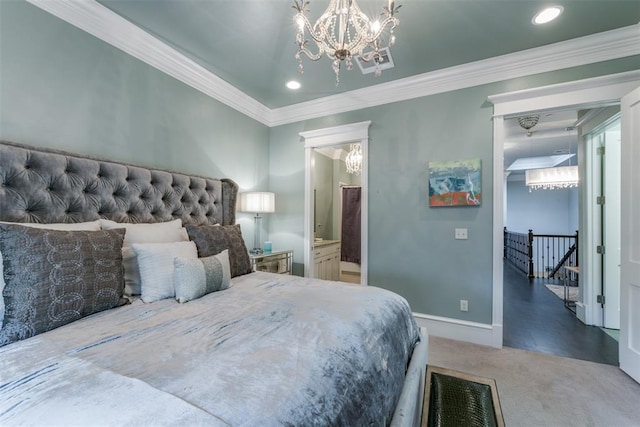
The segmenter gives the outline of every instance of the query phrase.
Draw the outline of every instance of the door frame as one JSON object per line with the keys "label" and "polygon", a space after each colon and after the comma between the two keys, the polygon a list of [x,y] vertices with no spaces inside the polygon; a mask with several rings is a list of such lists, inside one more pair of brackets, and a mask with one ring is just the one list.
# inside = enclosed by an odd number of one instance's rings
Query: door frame
{"label": "door frame", "polygon": [[365,121],[356,123],[302,132],[298,133],[304,139],[305,150],[304,234],[304,277],[313,277],[312,247],[313,241],[313,224],[312,213],[314,208],[312,195],[313,191],[313,152],[315,148],[339,145],[350,143],[360,143],[362,152],[361,186],[362,190],[361,203],[361,285],[367,285],[368,261],[368,147],[369,137],[368,132],[372,121]]}
{"label": "door frame", "polygon": [[505,182],[504,173],[504,146],[506,139],[505,118],[536,112],[566,108],[587,107],[598,104],[619,103],[621,98],[640,84],[640,69],[627,72],[512,92],[489,96],[488,100],[494,105],[493,126],[493,276],[492,346],[501,348],[503,340],[503,242]]}
{"label": "door frame", "polygon": [[[619,297],[620,231],[613,228],[620,225],[620,218],[615,219],[611,216],[612,212],[620,213],[621,158],[620,153],[621,144],[611,140],[611,125],[617,122],[621,126],[621,112],[606,117],[601,123],[581,135],[584,144],[586,177],[584,193],[587,197],[583,206],[586,211],[585,225],[588,232],[582,234],[581,244],[587,247],[583,251],[581,247],[582,261],[586,266],[584,278],[581,282],[582,303],[577,304],[577,316],[586,325],[619,329]],[[612,282],[617,283],[617,291],[609,279],[617,274],[611,271],[613,265],[618,267],[618,278]],[[598,196],[603,196],[607,199],[604,205],[595,203]],[[606,304],[597,303],[598,295],[605,295]],[[601,245],[605,247],[605,254],[600,254],[596,248]],[[605,148],[604,155],[597,152],[601,146]],[[617,237],[616,243],[610,241],[612,235],[615,242]]]}
{"label": "door frame", "polygon": [[[583,200],[580,209],[582,221],[580,223],[585,229],[580,232],[580,284],[581,288],[580,300],[576,302],[576,315],[584,324],[601,327],[603,323],[603,309],[601,304],[597,302],[597,297],[601,292],[603,268],[603,256],[597,252],[597,246],[604,245],[602,241],[603,218],[601,205],[596,203],[596,197],[602,196],[602,181],[603,177],[602,156],[597,153],[600,143],[593,139],[592,131],[585,135],[581,135],[582,151],[584,155],[584,165],[579,169],[585,172],[583,181],[584,185],[582,190]],[[584,139],[588,136],[589,140]]]}

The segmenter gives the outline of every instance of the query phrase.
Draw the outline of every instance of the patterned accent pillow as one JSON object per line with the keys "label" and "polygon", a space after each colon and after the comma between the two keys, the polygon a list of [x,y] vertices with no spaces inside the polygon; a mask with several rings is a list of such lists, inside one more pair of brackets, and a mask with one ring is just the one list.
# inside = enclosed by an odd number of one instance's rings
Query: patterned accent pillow
{"label": "patterned accent pillow", "polygon": [[229,287],[231,277],[228,253],[227,249],[218,254],[208,257],[195,259],[187,258],[174,258],[174,283],[176,300],[181,303],[184,303],[201,297],[209,293],[227,289]]}
{"label": "patterned accent pillow", "polygon": [[0,346],[31,337],[74,321],[94,313],[112,308],[120,304],[124,286],[121,249],[124,237],[124,230],[101,231],[68,231],[32,228],[19,225],[0,224],[0,250],[3,256],[5,287],[3,291],[5,310],[3,326],[0,330]]}
{"label": "patterned accent pillow", "polygon": [[247,274],[252,272],[251,262],[242,236],[240,224],[223,226],[215,225],[187,225],[186,228],[190,238],[197,245],[199,257],[206,257],[217,254],[227,249],[229,250],[229,260],[231,271],[231,277]]}
{"label": "patterned accent pillow", "polygon": [[[42,228],[58,230],[78,231],[79,230],[100,230],[100,224],[99,219],[91,222],[73,223],[50,223],[46,224],[42,223],[17,223],[0,221],[0,224],[16,224],[36,228]],[[2,297],[2,292],[5,285],[4,280],[2,254],[0,250],[0,328],[2,327],[4,316],[4,300]]]}

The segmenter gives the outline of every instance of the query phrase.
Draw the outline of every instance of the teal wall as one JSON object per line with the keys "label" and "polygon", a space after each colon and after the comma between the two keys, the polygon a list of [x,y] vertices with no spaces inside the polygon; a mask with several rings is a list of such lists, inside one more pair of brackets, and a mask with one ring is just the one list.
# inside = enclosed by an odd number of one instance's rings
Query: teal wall
{"label": "teal wall", "polygon": [[[486,101],[489,95],[637,69],[640,58],[634,57],[474,87],[277,127],[270,129],[270,187],[284,203],[283,210],[273,217],[270,230],[273,241],[280,240],[295,251],[295,262],[299,265],[303,262],[304,174],[304,144],[298,132],[371,120],[369,151],[369,252],[368,266],[369,284],[389,289],[406,297],[414,312],[492,324],[492,253],[493,153],[492,106]],[[482,207],[432,208],[428,207],[428,161],[481,158],[483,171],[482,188]],[[454,228],[469,228],[469,240],[454,240]],[[469,312],[460,312],[459,299],[469,300]]]}
{"label": "teal wall", "polygon": [[[0,1],[0,139],[44,147],[48,147],[138,164],[215,177],[233,178],[243,190],[268,188],[269,170],[268,127],[226,106],[146,64],[26,2]],[[253,246],[253,223],[249,214],[238,214],[238,220]]]}

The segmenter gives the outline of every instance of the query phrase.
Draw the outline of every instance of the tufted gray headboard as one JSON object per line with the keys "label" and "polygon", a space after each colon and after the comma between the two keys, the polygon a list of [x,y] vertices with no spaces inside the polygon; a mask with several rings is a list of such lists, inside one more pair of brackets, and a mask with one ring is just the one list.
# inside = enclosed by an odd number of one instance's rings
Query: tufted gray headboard
{"label": "tufted gray headboard", "polygon": [[230,179],[214,179],[140,167],[85,157],[59,151],[39,149],[19,144],[0,141],[0,220],[14,222],[67,223],[92,221],[103,217],[117,222],[145,223],[162,222],[180,218],[184,224],[216,224],[229,225],[235,223],[235,208],[238,185]]}

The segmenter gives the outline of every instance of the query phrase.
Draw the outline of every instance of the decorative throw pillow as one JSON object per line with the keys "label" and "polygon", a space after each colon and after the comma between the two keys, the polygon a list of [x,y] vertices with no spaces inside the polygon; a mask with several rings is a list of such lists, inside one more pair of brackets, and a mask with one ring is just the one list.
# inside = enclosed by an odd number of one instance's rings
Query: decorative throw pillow
{"label": "decorative throw pillow", "polygon": [[139,295],[141,291],[140,273],[139,272],[135,254],[132,249],[131,245],[135,243],[164,243],[186,241],[190,240],[185,230],[182,226],[182,221],[178,219],[171,221],[160,223],[142,223],[138,224],[126,223],[119,223],[101,218],[100,222],[102,229],[110,229],[125,228],[126,232],[123,249],[123,260],[125,272],[125,295]]}
{"label": "decorative throw pillow", "polygon": [[[89,231],[93,230],[95,231],[100,230],[100,224],[99,220],[90,222],[74,223],[53,223],[49,224],[35,223],[16,223],[0,221],[0,224],[16,224],[34,228],[60,230],[77,231],[82,230]],[[4,299],[2,298],[2,294],[5,284],[3,276],[3,265],[2,254],[0,251],[0,328],[2,327],[4,315]]]}
{"label": "decorative throw pillow", "polygon": [[197,245],[199,257],[206,257],[217,254],[227,249],[229,250],[229,260],[231,271],[231,277],[247,274],[252,272],[251,262],[241,232],[240,226],[237,224],[224,226],[214,225],[202,225],[198,226],[188,225],[186,227],[189,236]]}
{"label": "decorative throw pillow", "polygon": [[101,231],[67,231],[35,228],[11,224],[0,224],[0,250],[3,256],[5,287],[3,293],[5,304],[4,324],[0,330],[0,346],[31,337],[37,334],[56,328],[94,313],[118,306],[123,292],[122,256],[121,251],[125,230]]}
{"label": "decorative throw pillow", "polygon": [[228,250],[224,250],[219,254],[208,257],[195,259],[191,258],[174,258],[174,283],[176,300],[181,303],[184,303],[201,297],[209,293],[227,289],[229,287],[231,277],[228,253]]}
{"label": "decorative throw pillow", "polygon": [[162,299],[175,297],[174,278],[174,258],[186,258],[197,259],[197,251],[196,246],[192,241],[186,242],[160,243],[135,243],[131,246],[135,252],[140,274],[141,284],[141,298],[146,303],[157,301]]}

